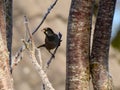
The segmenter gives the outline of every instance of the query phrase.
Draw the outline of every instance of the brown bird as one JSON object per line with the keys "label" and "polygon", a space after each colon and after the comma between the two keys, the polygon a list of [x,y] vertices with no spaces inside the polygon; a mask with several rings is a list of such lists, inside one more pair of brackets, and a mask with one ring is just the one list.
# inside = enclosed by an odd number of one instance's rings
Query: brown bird
{"label": "brown bird", "polygon": [[55,49],[58,45],[59,47],[59,45],[61,41],[58,35],[56,33],[55,34],[51,28],[47,27],[48,28],[45,28],[41,31],[44,31],[45,36],[46,34],[45,40],[45,44],[38,46],[37,48],[45,47],[49,52],[50,54],[54,56],[52,52],[49,50]]}

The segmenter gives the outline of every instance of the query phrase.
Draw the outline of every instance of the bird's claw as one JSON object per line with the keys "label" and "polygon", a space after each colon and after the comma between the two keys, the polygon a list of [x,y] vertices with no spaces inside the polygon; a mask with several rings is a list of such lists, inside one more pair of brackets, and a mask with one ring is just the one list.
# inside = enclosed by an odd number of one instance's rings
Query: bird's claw
{"label": "bird's claw", "polygon": [[55,55],[53,54],[51,54],[54,59],[55,57]]}

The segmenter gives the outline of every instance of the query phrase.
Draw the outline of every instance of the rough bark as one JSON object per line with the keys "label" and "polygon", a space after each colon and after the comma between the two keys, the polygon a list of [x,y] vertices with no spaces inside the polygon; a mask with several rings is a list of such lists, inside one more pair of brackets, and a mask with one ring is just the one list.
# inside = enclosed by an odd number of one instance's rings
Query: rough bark
{"label": "rough bark", "polygon": [[7,50],[6,39],[6,27],[5,18],[4,7],[3,9],[4,5],[4,1],[2,0],[0,0],[0,90],[13,90],[13,85],[12,78],[10,73],[9,62],[9,54]]}
{"label": "rough bark", "polygon": [[89,57],[90,51],[89,53],[90,43],[90,31],[91,27],[92,5],[92,0],[72,0],[70,11],[68,23],[67,38],[67,58],[66,67],[67,71],[66,80],[66,90],[89,90]]}
{"label": "rough bark", "polygon": [[5,7],[4,5],[5,10],[6,22],[6,32],[7,46],[8,50],[10,54],[9,55],[10,61],[9,62],[11,66],[12,61],[11,60],[12,50],[11,52],[12,46],[12,0],[6,0],[5,3]]}
{"label": "rough bark", "polygon": [[114,11],[116,0],[100,0],[99,5],[98,13],[96,22],[94,34],[93,41],[92,51],[91,56],[91,60],[90,65],[91,63],[91,71],[92,79],[94,90],[112,90],[112,79],[110,75],[109,76],[108,65],[108,60],[110,41],[111,33],[112,23],[113,19]]}
{"label": "rough bark", "polygon": [[6,29],[5,17],[3,16],[5,16],[4,7],[4,1],[2,0],[0,0],[0,28],[2,35],[3,41],[4,39],[4,43],[6,46],[6,33],[5,29]]}
{"label": "rough bark", "polygon": [[8,59],[9,61],[9,55],[5,46],[3,42],[3,40],[1,36],[1,31],[0,34],[0,90],[13,90],[13,83],[12,78],[10,72],[9,64]]}

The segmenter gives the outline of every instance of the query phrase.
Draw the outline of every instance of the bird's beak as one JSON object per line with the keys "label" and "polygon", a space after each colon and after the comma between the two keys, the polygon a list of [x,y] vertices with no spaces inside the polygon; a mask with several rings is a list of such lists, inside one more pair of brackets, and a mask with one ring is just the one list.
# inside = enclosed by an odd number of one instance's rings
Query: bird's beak
{"label": "bird's beak", "polygon": [[45,32],[45,29],[40,30],[43,32]]}
{"label": "bird's beak", "polygon": [[46,31],[46,28],[45,28],[40,31],[44,32]]}

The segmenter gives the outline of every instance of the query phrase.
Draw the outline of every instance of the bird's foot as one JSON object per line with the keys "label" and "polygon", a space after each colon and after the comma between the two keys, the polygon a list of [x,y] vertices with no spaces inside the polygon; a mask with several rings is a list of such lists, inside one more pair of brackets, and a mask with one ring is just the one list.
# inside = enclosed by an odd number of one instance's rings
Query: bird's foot
{"label": "bird's foot", "polygon": [[53,54],[51,54],[54,59],[55,57],[55,55]]}
{"label": "bird's foot", "polygon": [[52,58],[55,58],[55,54],[50,51],[48,52],[51,54]]}

